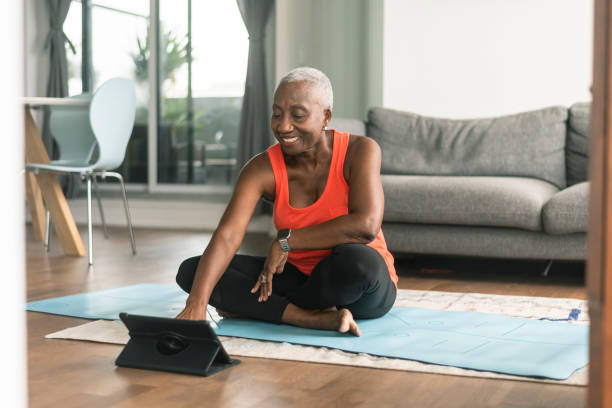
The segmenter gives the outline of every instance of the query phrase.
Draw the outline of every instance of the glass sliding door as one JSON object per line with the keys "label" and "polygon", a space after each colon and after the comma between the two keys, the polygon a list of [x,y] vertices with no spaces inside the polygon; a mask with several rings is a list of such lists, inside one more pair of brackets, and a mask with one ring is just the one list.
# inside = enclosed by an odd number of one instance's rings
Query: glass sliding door
{"label": "glass sliding door", "polygon": [[114,77],[123,77],[132,80],[136,88],[137,111],[133,133],[127,148],[125,160],[120,170],[127,183],[147,183],[148,109],[149,93],[147,64],[149,56],[148,38],[149,14],[149,0],[94,0],[92,4],[92,69],[93,89],[96,89],[107,80]]}
{"label": "glass sliding door", "polygon": [[68,46],[66,51],[68,66],[68,95],[77,95],[82,93],[82,79],[81,75],[83,46],[82,41],[82,9],[80,3],[73,1],[69,9],[63,28],[68,38],[74,46],[74,51]]}
{"label": "glass sliding door", "polygon": [[147,186],[152,191],[206,192],[211,185],[223,189],[232,184],[236,175],[236,154],[241,105],[248,60],[248,35],[235,0],[91,0],[91,19],[89,24],[82,18],[82,11],[88,2],[73,0],[64,28],[78,53],[68,50],[70,95],[81,93],[82,41],[82,32],[91,32],[91,67],[92,89],[96,89],[105,81],[113,77],[125,77],[135,82],[137,96],[137,112],[133,133],[127,148],[126,159],[119,170],[129,184]]}
{"label": "glass sliding door", "polygon": [[[96,0],[91,2],[91,21],[90,34],[92,66],[89,75],[92,79],[92,90],[96,89],[107,80],[114,77],[128,78],[134,82],[136,89],[137,109],[134,129],[127,148],[125,161],[119,170],[127,183],[147,183],[148,109],[149,93],[148,76],[146,66],[148,53],[149,0]],[[82,12],[86,2],[72,1],[64,26],[64,30],[76,49],[76,54],[67,48],[69,95],[81,94],[83,87],[82,81],[83,51],[84,47],[82,34],[84,30]]]}
{"label": "glass sliding door", "polygon": [[228,185],[233,182],[236,172],[236,151],[240,113],[248,55],[248,36],[235,1],[203,0],[160,0],[159,13],[159,66],[158,91],[160,108],[157,140],[158,162],[158,184]]}

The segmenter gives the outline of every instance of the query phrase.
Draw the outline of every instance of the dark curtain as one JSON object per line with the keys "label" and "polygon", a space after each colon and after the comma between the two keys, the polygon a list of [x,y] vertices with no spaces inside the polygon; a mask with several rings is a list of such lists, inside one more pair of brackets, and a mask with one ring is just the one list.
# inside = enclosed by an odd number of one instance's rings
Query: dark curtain
{"label": "dark curtain", "polygon": [[[264,45],[266,23],[273,8],[274,0],[236,0],[249,35],[249,51],[247,72],[241,114],[237,152],[237,165],[239,169],[253,156],[267,149],[270,144],[269,109],[267,94],[266,63]],[[271,206],[269,202],[262,202],[255,211],[256,214],[265,213],[271,213]]]}
{"label": "dark curtain", "polygon": [[[63,25],[69,11],[71,0],[47,0],[47,5],[49,16],[50,29],[45,42],[45,49],[49,49],[50,63],[50,68],[47,86],[47,96],[52,97],[64,97],[68,96],[68,65],[66,53],[66,42],[70,46],[71,50],[76,53],[74,46],[63,31]],[[52,139],[48,125],[49,121],[49,110],[45,109],[42,138],[51,159],[57,158],[59,153]],[[69,198],[75,196],[78,185],[78,180],[70,176],[60,176],[60,183],[65,194]]]}
{"label": "dark curtain", "polygon": [[269,106],[267,95],[266,64],[264,46],[265,26],[274,4],[274,0],[236,0],[249,35],[249,45],[248,66],[243,99],[239,132],[237,159],[239,168],[243,166],[251,157],[267,149],[270,145]]}
{"label": "dark curtain", "polygon": [[65,42],[69,44],[73,52],[75,52],[74,47],[63,31],[63,25],[70,7],[71,0],[47,0],[49,15],[50,29],[45,42],[45,48],[50,50],[50,71],[47,86],[47,96],[58,97],[66,97],[68,94],[68,84],[67,61]]}

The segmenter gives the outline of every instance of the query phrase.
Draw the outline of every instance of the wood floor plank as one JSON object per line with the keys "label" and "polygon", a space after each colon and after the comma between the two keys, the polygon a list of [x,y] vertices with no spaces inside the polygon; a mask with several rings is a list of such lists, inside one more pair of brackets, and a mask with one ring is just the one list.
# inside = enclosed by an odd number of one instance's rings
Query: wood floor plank
{"label": "wood floor plank", "polygon": [[[586,388],[514,381],[507,381],[279,360],[240,357],[242,364],[206,378],[187,375],[115,367],[113,362],[123,347],[116,345],[44,338],[45,334],[84,323],[84,319],[30,312],[27,316],[29,397],[31,407],[298,407],[511,407],[585,407]],[[144,282],[172,283],[179,264],[184,259],[201,253],[212,234],[180,231],[136,230],[140,253],[133,257],[129,248],[129,238],[124,228],[110,228],[111,239],[104,239],[101,229],[94,229],[96,264],[90,269],[86,258],[64,257],[60,245],[55,245],[48,254],[34,238],[30,228],[27,239],[27,299],[33,300],[106,289]],[[397,263],[401,288],[534,296],[586,298],[584,283],[584,265],[579,263],[560,263],[554,265],[548,277],[540,276],[544,262],[495,261],[423,257],[414,259],[399,259]],[[265,254],[269,240],[259,235],[248,235],[241,251],[252,254]],[[450,269],[452,273],[437,275],[422,271],[431,268]]]}

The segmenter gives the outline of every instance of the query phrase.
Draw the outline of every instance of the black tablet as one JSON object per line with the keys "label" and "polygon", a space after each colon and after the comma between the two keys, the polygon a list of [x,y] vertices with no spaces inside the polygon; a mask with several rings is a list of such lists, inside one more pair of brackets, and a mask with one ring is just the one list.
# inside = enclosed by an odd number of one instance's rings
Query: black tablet
{"label": "black tablet", "polygon": [[210,375],[239,363],[239,360],[231,359],[225,350],[208,321],[198,321],[137,315],[120,313],[120,318],[129,330],[130,339],[114,363],[119,366],[177,372],[205,376]]}

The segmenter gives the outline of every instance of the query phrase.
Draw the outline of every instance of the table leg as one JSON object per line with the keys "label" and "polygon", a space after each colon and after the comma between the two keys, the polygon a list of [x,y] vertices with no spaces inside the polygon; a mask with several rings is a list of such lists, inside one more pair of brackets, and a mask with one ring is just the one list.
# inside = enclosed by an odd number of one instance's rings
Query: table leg
{"label": "table leg", "polygon": [[31,172],[26,172],[25,176],[26,188],[26,194],[28,205],[30,211],[35,240],[40,241],[44,241],[46,225],[45,209],[44,208],[41,190],[35,177]]}
{"label": "table leg", "polygon": [[[55,175],[42,172],[35,176],[39,186],[41,194],[48,209],[57,235],[65,254],[72,255],[85,256],[85,249],[82,240],[62,191]],[[49,157],[43,143],[38,130],[34,122],[30,111],[26,107],[25,112],[26,159],[27,162],[36,163],[50,163]]]}

